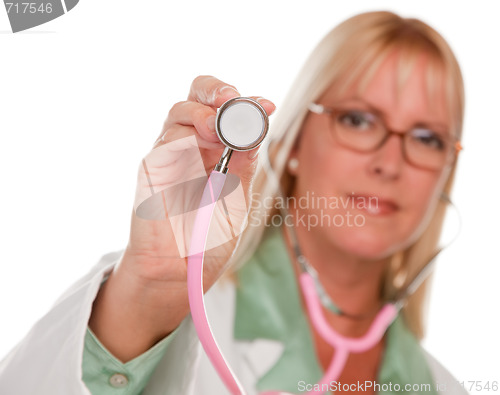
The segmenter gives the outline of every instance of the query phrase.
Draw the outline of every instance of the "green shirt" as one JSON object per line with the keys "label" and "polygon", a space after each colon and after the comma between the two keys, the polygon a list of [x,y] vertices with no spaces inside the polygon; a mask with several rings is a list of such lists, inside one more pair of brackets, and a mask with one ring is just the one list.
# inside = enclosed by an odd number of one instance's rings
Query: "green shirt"
{"label": "green shirt", "polygon": [[[306,316],[302,308],[297,282],[280,229],[269,229],[267,235],[252,258],[238,273],[238,279],[235,327],[235,339],[248,340],[259,338],[281,341],[285,346],[283,354],[275,365],[258,381],[257,388],[261,390],[279,389],[297,393],[299,381],[309,384],[317,383],[324,373],[315,354],[312,336]],[[427,394],[435,394],[435,388],[430,370],[418,341],[405,325],[402,317],[398,316],[388,329],[386,347],[376,383],[381,385],[380,394],[390,393],[388,389],[398,384],[404,389],[405,384],[416,385],[428,385],[421,392]]]}
{"label": "green shirt", "polygon": [[[312,335],[304,312],[301,305],[299,290],[280,229],[268,229],[264,238],[254,255],[237,273],[236,307],[234,339],[241,340],[270,339],[280,341],[284,346],[284,351],[273,367],[258,380],[257,387],[258,391],[278,389],[300,394],[299,383],[311,385],[319,381],[323,373],[314,351]],[[96,395],[121,394],[125,395],[140,394],[145,387],[149,379],[175,335],[175,331],[142,355],[124,364],[111,355],[88,329],[86,338],[83,359],[83,380],[91,392]],[[399,385],[403,393],[406,383],[424,389],[406,393],[436,395],[431,373],[418,341],[405,325],[402,317],[398,316],[389,328],[387,334],[386,347],[376,383],[380,385],[379,395],[391,393],[389,389]],[[110,382],[110,378],[117,372],[127,377],[128,383],[122,388],[115,388]]]}

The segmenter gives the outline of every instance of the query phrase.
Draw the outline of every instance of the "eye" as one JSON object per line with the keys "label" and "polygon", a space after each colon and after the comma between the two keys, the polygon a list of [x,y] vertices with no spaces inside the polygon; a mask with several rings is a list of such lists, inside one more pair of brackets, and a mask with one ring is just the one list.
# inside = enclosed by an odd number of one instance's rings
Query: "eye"
{"label": "eye", "polygon": [[373,114],[361,111],[353,110],[346,111],[341,111],[337,116],[337,121],[341,126],[353,129],[360,130],[366,130],[371,129],[376,121],[376,118]]}
{"label": "eye", "polygon": [[439,134],[428,129],[422,128],[417,128],[413,129],[410,135],[413,142],[417,143],[427,148],[430,148],[439,151],[444,151],[446,146],[444,138]]}

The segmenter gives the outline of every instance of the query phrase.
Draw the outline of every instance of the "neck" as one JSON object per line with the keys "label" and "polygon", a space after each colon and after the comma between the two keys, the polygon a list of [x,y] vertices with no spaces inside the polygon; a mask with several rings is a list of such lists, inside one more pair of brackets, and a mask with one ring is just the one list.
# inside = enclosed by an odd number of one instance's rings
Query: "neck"
{"label": "neck", "polygon": [[[318,273],[319,278],[325,290],[332,300],[348,316],[340,316],[327,313],[327,317],[332,325],[341,333],[347,336],[360,336],[367,330],[374,317],[380,309],[382,300],[380,291],[387,260],[369,260],[343,251],[325,237],[321,227],[307,229],[296,225],[295,230],[302,253],[307,259],[309,263]],[[295,257],[291,240],[287,232],[285,230],[285,238],[290,257],[294,263],[294,267],[298,275],[299,269]],[[352,318],[352,316],[358,316],[364,318]]]}

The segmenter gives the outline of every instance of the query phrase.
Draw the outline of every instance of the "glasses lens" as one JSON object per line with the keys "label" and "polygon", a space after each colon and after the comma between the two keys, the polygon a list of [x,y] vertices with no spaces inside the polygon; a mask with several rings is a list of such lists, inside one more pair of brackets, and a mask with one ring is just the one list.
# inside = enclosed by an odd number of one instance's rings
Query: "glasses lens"
{"label": "glasses lens", "polygon": [[425,128],[416,128],[407,133],[404,140],[406,156],[409,161],[417,166],[432,169],[439,169],[445,166],[450,160],[452,156],[451,143],[450,139],[448,135],[439,133]]}
{"label": "glasses lens", "polygon": [[368,151],[376,148],[384,138],[385,133],[384,128],[377,116],[371,113],[358,110],[340,110],[333,113],[333,131],[340,143],[346,146],[357,150]]}
{"label": "glasses lens", "polygon": [[[332,111],[332,133],[337,141],[345,147],[360,151],[370,151],[378,149],[389,133],[383,121],[375,114],[361,110],[344,109]],[[404,145],[403,147],[406,160],[415,166],[433,170],[439,170],[451,161],[453,157],[451,137],[448,134],[434,131],[426,128],[418,127],[404,134]]]}

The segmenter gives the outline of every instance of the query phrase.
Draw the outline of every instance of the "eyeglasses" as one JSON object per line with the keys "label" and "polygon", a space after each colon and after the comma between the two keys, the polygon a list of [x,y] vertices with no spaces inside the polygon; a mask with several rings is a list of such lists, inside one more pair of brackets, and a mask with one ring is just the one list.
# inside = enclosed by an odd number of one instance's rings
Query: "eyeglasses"
{"label": "eyeglasses", "polygon": [[317,114],[328,114],[331,119],[330,129],[333,136],[340,145],[359,152],[370,152],[381,148],[391,135],[396,135],[402,139],[402,151],[404,159],[412,165],[420,168],[438,171],[454,161],[458,153],[462,148],[459,140],[443,132],[434,131],[424,126],[417,126],[403,133],[389,130],[382,119],[377,114],[367,111],[355,109],[326,107],[316,103],[312,103],[308,106],[310,111]]}

